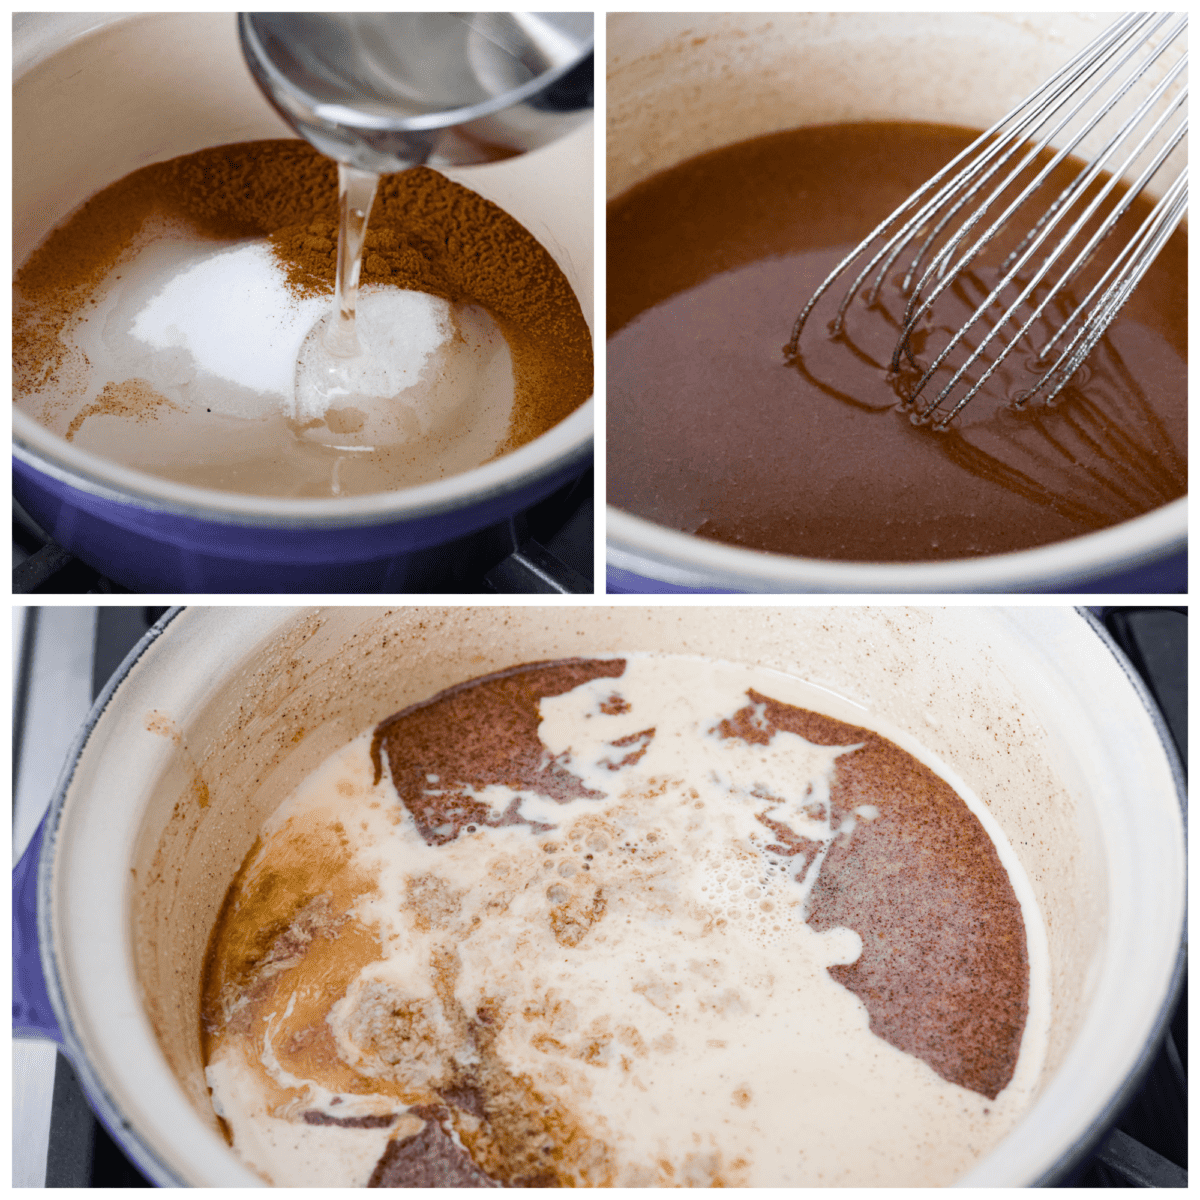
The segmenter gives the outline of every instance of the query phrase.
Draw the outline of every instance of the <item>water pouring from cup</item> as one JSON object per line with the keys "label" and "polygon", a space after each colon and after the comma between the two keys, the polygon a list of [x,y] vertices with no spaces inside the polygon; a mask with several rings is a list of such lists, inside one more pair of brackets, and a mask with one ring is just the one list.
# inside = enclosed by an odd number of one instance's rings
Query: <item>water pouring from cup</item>
{"label": "water pouring from cup", "polygon": [[480,310],[419,293],[383,287],[359,295],[358,282],[370,211],[380,175],[430,163],[461,167],[519,154],[550,143],[587,120],[591,109],[592,13],[244,13],[239,16],[240,43],[253,77],[281,116],[316,149],[339,162],[339,238],[333,310],[313,327],[301,348],[289,420],[296,435],[353,453],[406,443],[451,424],[464,395],[480,389],[493,356],[487,349],[498,335]]}

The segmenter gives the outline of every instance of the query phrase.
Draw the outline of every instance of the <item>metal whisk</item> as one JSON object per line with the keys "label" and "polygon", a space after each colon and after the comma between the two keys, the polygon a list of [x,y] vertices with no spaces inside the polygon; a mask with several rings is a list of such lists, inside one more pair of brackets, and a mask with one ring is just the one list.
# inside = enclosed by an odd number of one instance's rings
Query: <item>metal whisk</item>
{"label": "metal whisk", "polygon": [[[784,353],[791,362],[801,359],[800,335],[823,295],[849,272],[857,271],[828,329],[837,337],[843,333],[847,309],[865,284],[867,304],[874,304],[897,258],[912,254],[900,287],[908,298],[891,362],[893,376],[904,370],[917,381],[905,390],[913,421],[944,429],[1021,342],[1034,350],[1030,384],[1017,403],[1042,395],[1051,404],[1104,333],[1186,211],[1187,15],[1129,14],[1120,18],[1062,69],[978,139],[887,218],[826,279],[799,315]],[[932,349],[927,364],[918,363],[912,344],[915,331],[941,297],[991,245],[994,254],[1002,230],[1005,254],[985,299],[943,347]],[[1071,282],[1089,285],[1085,269],[1139,194],[1149,188],[1160,196],[1147,217],[1127,237],[1085,296],[1072,308],[1063,302]],[[1053,172],[1069,157],[1090,153],[1086,167],[1051,200],[1044,190]],[[939,370],[950,381],[929,386]]]}

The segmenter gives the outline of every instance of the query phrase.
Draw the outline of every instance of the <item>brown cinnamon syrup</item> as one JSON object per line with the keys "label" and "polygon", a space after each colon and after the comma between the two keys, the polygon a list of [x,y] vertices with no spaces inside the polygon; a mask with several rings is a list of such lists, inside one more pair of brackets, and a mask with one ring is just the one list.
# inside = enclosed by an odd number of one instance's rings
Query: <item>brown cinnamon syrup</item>
{"label": "brown cinnamon syrup", "polygon": [[[940,560],[1013,551],[1078,536],[1150,511],[1186,493],[1186,236],[1175,234],[1095,350],[1052,407],[1012,403],[1031,383],[1030,354],[1015,354],[944,433],[911,423],[887,369],[904,300],[894,285],[881,292],[882,311],[853,307],[844,340],[828,336],[827,320],[806,330],[802,363],[788,366],[781,351],[797,315],[821,282],[870,230],[977,135],[952,127],[881,123],[804,128],[767,136],[704,154],[645,181],[610,203],[608,219],[608,497],[618,507],[667,527],[741,546],[803,556],[858,561]],[[937,303],[937,330],[954,330],[974,308],[969,278]],[[839,300],[851,280],[832,289]]]}

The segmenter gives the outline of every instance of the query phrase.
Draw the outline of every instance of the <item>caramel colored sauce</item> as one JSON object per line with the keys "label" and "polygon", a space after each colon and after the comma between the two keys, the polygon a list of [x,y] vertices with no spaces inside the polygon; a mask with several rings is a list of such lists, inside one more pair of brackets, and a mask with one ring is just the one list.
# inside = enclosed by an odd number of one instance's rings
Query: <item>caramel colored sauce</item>
{"label": "caramel colored sauce", "polygon": [[[950,127],[882,123],[806,128],[770,135],[704,154],[645,181],[610,203],[608,220],[608,498],[615,506],[667,527],[741,546],[815,558],[877,562],[942,560],[1014,551],[1075,537],[1153,510],[1186,493],[1186,236],[1175,234],[1095,350],[1053,406],[1012,404],[1031,381],[1028,358],[1014,355],[944,433],[911,423],[887,369],[904,298],[885,284],[879,309],[851,308],[845,338],[833,339],[820,324],[806,331],[802,363],[789,365],[780,351],[800,310],[827,275],[870,230],[977,135]],[[970,310],[980,281],[969,276],[939,303],[928,339],[955,328]]]}

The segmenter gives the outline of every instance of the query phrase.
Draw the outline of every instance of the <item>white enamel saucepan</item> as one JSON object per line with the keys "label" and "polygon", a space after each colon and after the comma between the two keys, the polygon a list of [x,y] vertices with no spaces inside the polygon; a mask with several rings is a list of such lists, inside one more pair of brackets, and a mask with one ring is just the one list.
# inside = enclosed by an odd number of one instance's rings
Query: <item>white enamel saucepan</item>
{"label": "white enamel saucepan", "polygon": [[308,771],[343,744],[387,715],[460,681],[523,662],[641,650],[700,655],[778,668],[839,693],[911,735],[946,763],[987,805],[1018,855],[1036,894],[1049,938],[1050,1029],[1044,1078],[1031,1111],[963,1182],[1022,1186],[1060,1177],[1108,1127],[1154,1048],[1177,986],[1186,903],[1182,772],[1153,702],[1126,661],[1088,613],[1064,608],[568,607],[353,609],[193,608],[169,613],[129,657],[97,703],[68,761],[43,829],[14,876],[16,1014],[23,1029],[56,1037],[69,1053],[98,1114],[144,1172],[159,1183],[225,1186],[259,1183],[223,1140],[210,1104],[200,1055],[199,1000],[204,953],[219,906],[262,821]]}
{"label": "white enamel saucepan", "polygon": [[[1015,106],[1115,18],[1103,13],[621,13],[609,17],[607,52],[607,196],[614,198],[648,177],[708,150],[797,126],[851,121],[904,120],[985,129]],[[863,563],[827,561],[745,549],[667,528],[611,506],[607,513],[607,549],[611,590],[835,593],[1153,591],[1186,591],[1187,501],[1180,499],[1121,524],[1058,544],[1006,554],[930,563]]]}
{"label": "white enamel saucepan", "polygon": [[[513,516],[580,476],[592,462],[593,402],[589,400],[546,433],[516,450],[461,474],[393,492],[326,498],[242,495],[168,480],[89,453],[13,406],[14,493],[29,515],[58,543],[131,590],[154,593],[425,591],[438,548]],[[219,144],[296,136],[268,104],[243,63],[234,13],[142,13],[138,14],[24,14],[14,27],[13,260],[19,267],[54,227],[97,192],[138,168]],[[444,172],[514,216],[555,257],[591,323],[593,255],[592,121],[550,145],[509,160]]]}

